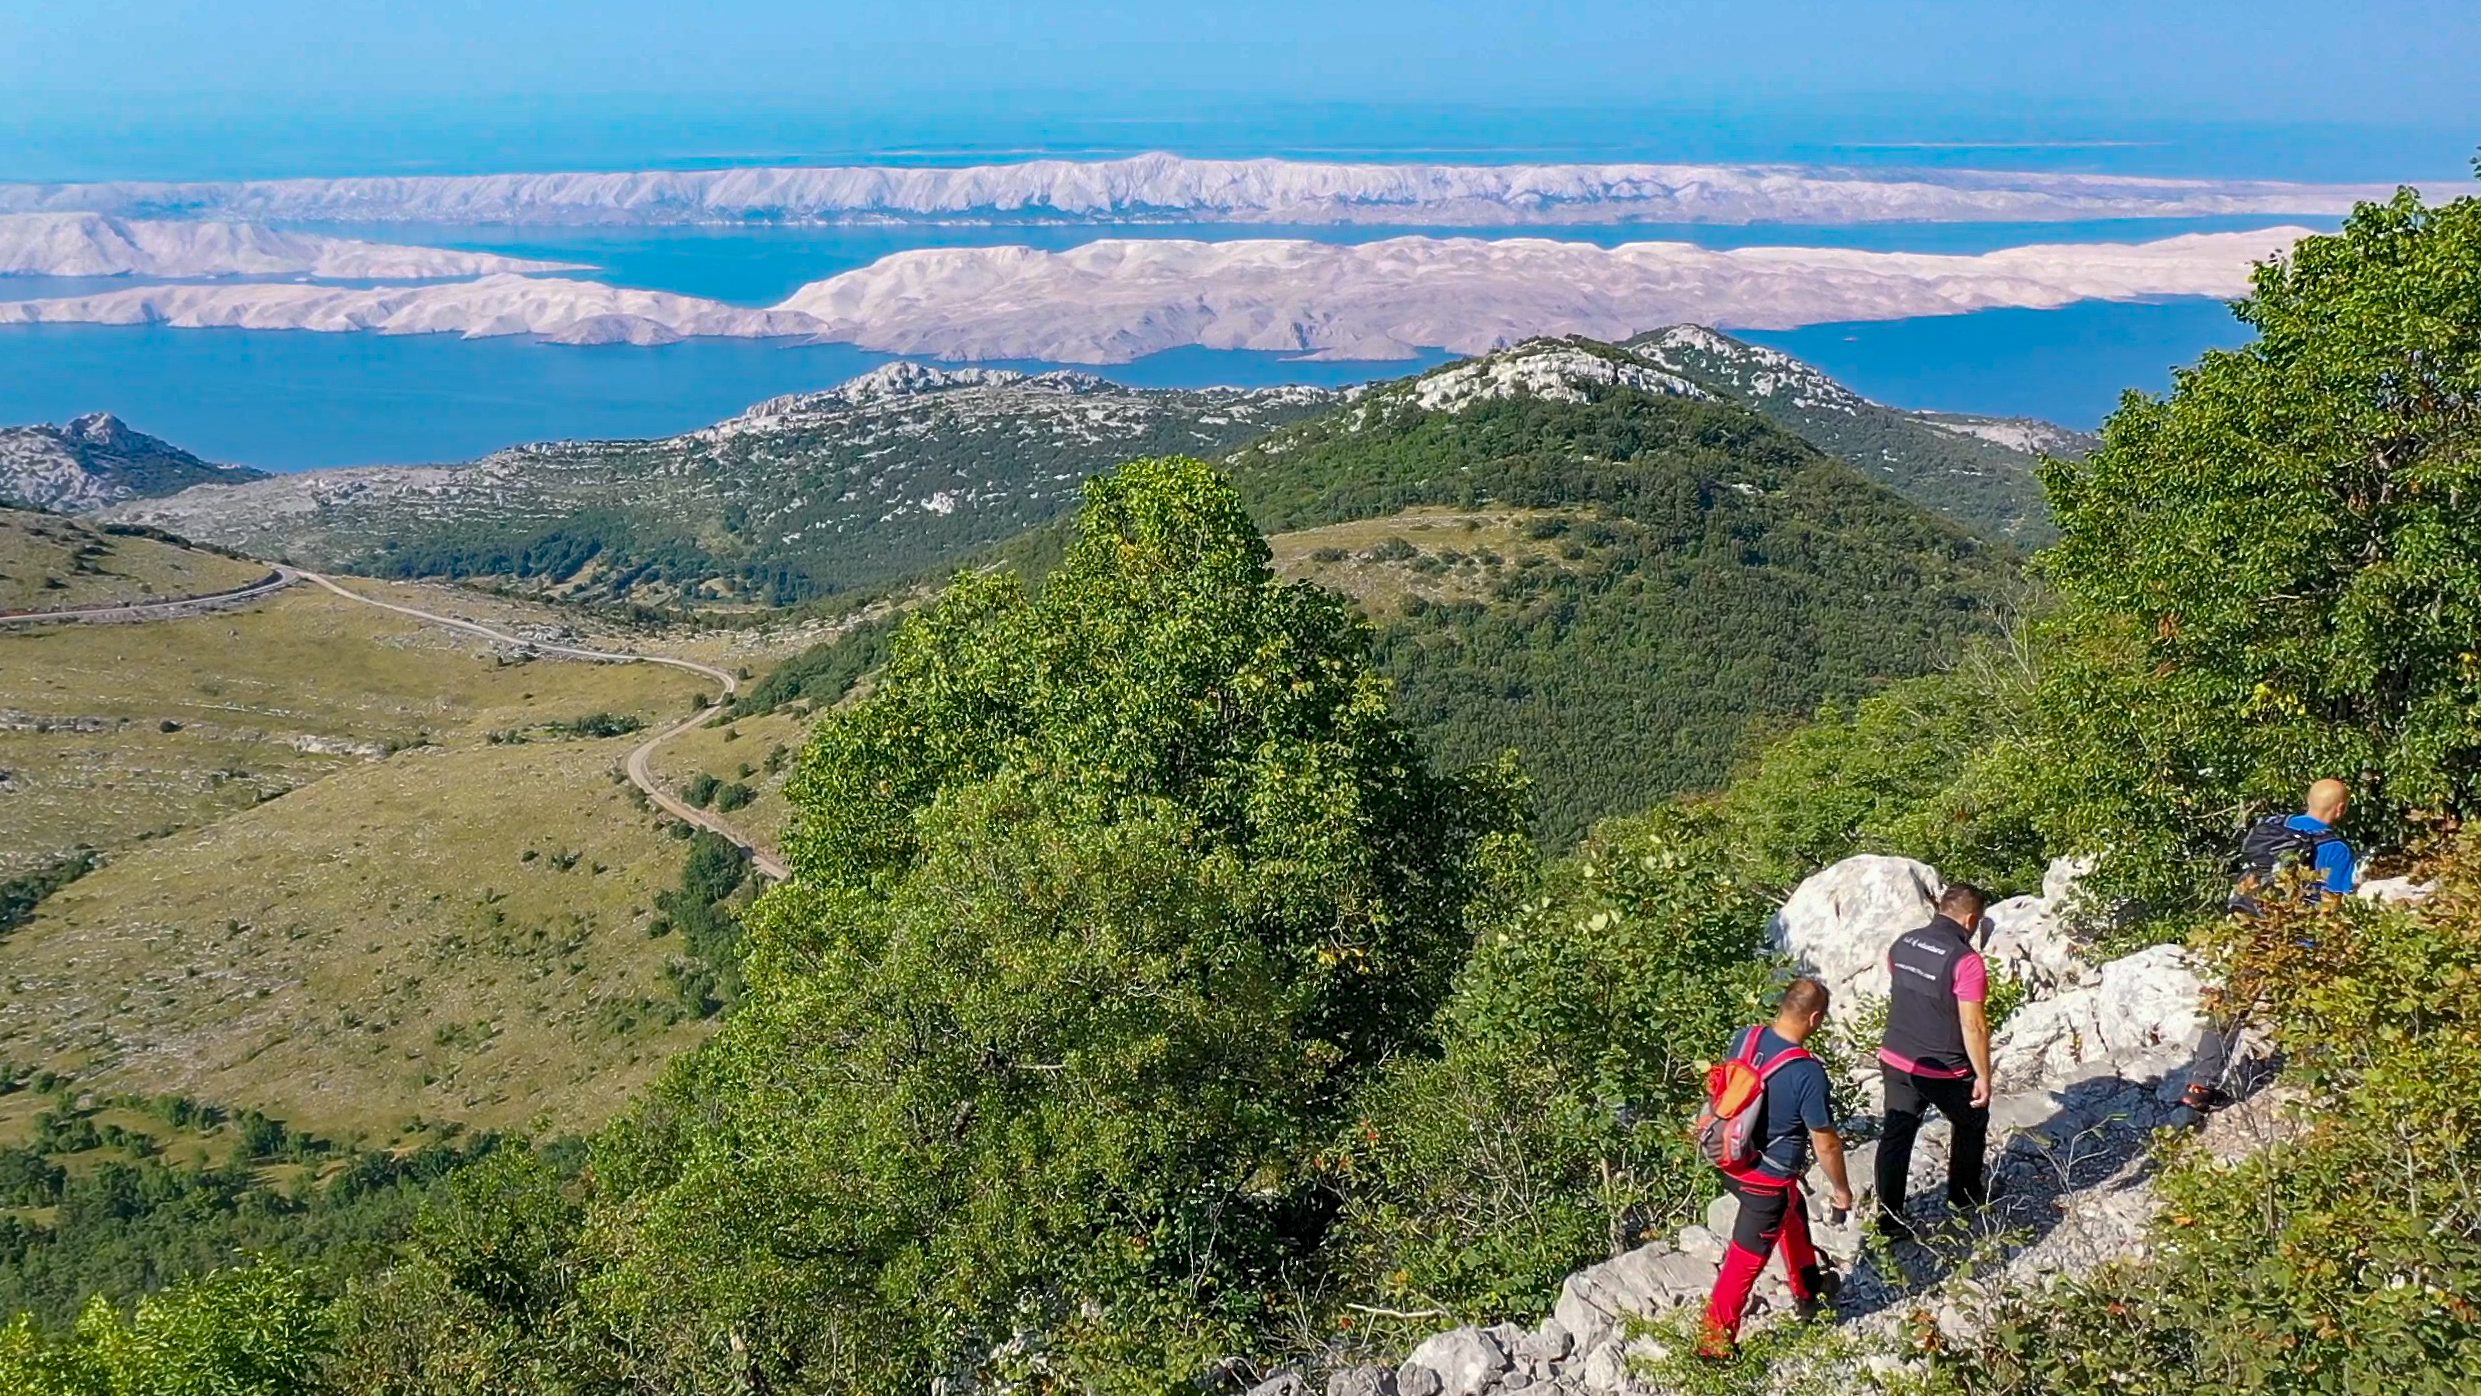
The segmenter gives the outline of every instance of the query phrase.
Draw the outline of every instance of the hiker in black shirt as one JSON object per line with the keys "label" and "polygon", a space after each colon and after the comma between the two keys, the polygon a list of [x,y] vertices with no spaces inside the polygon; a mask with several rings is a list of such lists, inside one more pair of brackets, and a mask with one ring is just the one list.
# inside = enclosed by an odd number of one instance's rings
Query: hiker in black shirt
{"label": "hiker in black shirt", "polygon": [[1985,1204],[1984,1161],[1992,1084],[1989,1029],[1985,1010],[1988,970],[1973,941],[1987,898],[1978,888],[1958,882],[1942,891],[1932,923],[1898,937],[1889,950],[1890,993],[1888,1019],[1879,1054],[1885,1091],[1885,1120],[1876,1163],[1879,1228],[1892,1239],[1909,1239],[1913,1233],[1906,1215],[1909,1171],[1914,1142],[1927,1109],[1934,1106],[1952,1125],[1947,1199],[1959,1211]]}

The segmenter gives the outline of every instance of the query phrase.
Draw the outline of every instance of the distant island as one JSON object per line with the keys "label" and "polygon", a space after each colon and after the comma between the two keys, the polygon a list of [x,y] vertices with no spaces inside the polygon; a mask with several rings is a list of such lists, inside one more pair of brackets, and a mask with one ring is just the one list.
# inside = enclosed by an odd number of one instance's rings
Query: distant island
{"label": "distant island", "polygon": [[1610,340],[1681,320],[1754,329],[1939,315],[1999,307],[2052,308],[2080,301],[2239,294],[2252,266],[2310,231],[2286,227],[2120,243],[2029,244],[1968,256],[1823,247],[1704,248],[1676,241],[1605,246],[1543,238],[1400,237],[1351,245],[1305,240],[1101,239],[1055,253],[1021,245],[907,250],[803,287],[775,306],[756,309],[689,295],[504,271],[472,280],[347,286],[304,281],[141,285],[80,296],[0,302],[0,323],[87,323],[541,337],[556,342],[658,344],[691,337],[808,339],[953,360],[1014,359],[1109,365],[1184,346],[1303,354],[1323,359],[1403,360],[1433,348],[1475,354],[1534,335],[1581,335]]}
{"label": "distant island", "polygon": [[1897,221],[2017,222],[2243,215],[2341,215],[2358,199],[2386,197],[2391,186],[1948,169],[1882,173],[1784,164],[1454,164],[1195,159],[1159,152],[1098,162],[1050,159],[944,168],[881,165],[223,181],[0,184],[0,213],[79,211],[122,215],[358,222],[624,224],[917,221],[1028,223],[1141,221],[1478,226],[1627,223],[1840,224]]}

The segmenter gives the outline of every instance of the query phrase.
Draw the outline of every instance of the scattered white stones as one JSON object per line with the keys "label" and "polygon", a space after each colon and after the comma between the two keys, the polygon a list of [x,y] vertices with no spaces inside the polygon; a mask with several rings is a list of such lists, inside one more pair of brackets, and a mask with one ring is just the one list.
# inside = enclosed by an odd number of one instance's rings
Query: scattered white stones
{"label": "scattered white stones", "polygon": [[1521,392],[1549,400],[1579,403],[1587,401],[1589,386],[1621,386],[1659,395],[1711,399],[1713,394],[1679,376],[1634,359],[1595,353],[1557,340],[1534,340],[1428,375],[1414,385],[1414,401],[1425,411],[1453,410],[1478,400],[1509,397]]}

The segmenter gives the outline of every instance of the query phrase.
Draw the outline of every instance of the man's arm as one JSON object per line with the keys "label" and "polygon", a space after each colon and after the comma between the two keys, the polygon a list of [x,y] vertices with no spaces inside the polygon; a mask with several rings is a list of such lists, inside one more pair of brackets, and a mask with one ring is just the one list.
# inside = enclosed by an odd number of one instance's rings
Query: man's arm
{"label": "man's arm", "polygon": [[1811,1130],[1811,1138],[1819,1160],[1831,1185],[1831,1203],[1838,1211],[1849,1212],[1854,1205],[1854,1197],[1848,1177],[1844,1147],[1840,1134],[1833,1128]]}
{"label": "man's arm", "polygon": [[1984,1003],[1977,1000],[1959,1000],[1958,1009],[1967,1053],[1976,1076],[1971,1099],[1974,1106],[1988,1105],[1993,1088],[1993,1070],[1990,1048],[1990,1032]]}

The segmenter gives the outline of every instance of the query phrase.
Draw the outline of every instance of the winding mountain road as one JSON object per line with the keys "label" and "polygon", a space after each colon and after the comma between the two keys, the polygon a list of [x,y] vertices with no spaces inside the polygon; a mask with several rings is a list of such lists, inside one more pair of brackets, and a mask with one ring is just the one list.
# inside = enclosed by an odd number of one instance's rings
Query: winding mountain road
{"label": "winding mountain road", "polygon": [[[737,693],[737,677],[724,669],[677,657],[591,649],[532,640],[466,619],[442,615],[356,593],[315,572],[275,563],[269,577],[247,586],[211,594],[105,607],[87,606],[0,616],[0,625],[43,623],[122,623],[185,618],[268,596],[300,582],[309,582],[347,600],[461,631],[537,654],[595,662],[657,664],[692,672],[719,682],[726,701]],[[651,772],[651,756],[663,743],[706,718],[713,710],[710,704],[660,728],[627,756],[626,776],[656,806],[676,818],[718,834],[744,851],[759,874],[780,883],[790,877],[785,865],[714,812],[689,805],[666,791]]]}
{"label": "winding mountain road", "polygon": [[274,565],[267,577],[246,585],[210,593],[153,600],[91,603],[49,610],[29,610],[0,613],[0,626],[60,623],[113,624],[175,619],[198,615],[274,594],[293,584],[298,575],[291,569]]}
{"label": "winding mountain road", "polygon": [[[684,670],[717,680],[727,701],[737,693],[737,676],[724,669],[677,657],[591,649],[532,640],[469,620],[442,615],[369,597],[346,589],[321,574],[297,568],[279,567],[278,571],[323,588],[345,599],[479,636],[537,654],[604,663],[651,663]],[[748,854],[758,873],[778,883],[789,879],[789,871],[777,857],[765,851],[714,812],[689,805],[666,791],[651,772],[651,756],[663,743],[708,717],[713,708],[707,705],[659,729],[627,756],[625,768],[628,779],[662,810],[676,818],[718,834]]]}

